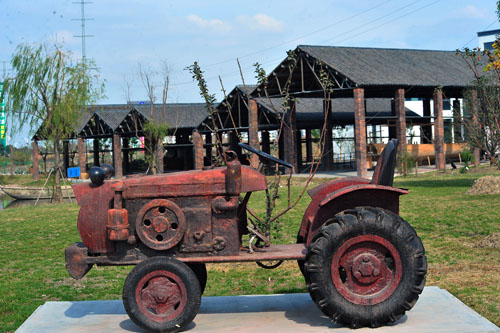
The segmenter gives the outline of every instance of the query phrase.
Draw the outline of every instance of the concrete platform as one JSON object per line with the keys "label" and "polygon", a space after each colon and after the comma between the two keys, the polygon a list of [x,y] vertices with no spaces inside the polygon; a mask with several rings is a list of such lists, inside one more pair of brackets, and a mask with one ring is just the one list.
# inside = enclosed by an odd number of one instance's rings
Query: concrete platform
{"label": "concrete platform", "polygon": [[[307,294],[287,294],[281,295],[232,296],[220,297],[203,297],[200,311],[192,324],[188,327],[188,331],[197,332],[347,332],[352,330],[334,324],[320,312]],[[120,299],[109,301],[47,302],[36,310],[16,332],[141,332],[127,316]],[[499,328],[469,308],[448,292],[437,287],[426,287],[415,307],[397,322],[393,325],[375,329],[363,328],[355,331],[359,332],[500,332]]]}

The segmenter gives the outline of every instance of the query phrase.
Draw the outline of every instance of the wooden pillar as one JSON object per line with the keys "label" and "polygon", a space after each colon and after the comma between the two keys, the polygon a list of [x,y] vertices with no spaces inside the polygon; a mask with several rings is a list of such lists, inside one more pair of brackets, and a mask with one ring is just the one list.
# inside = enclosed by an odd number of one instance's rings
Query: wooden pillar
{"label": "wooden pillar", "polygon": [[267,131],[263,131],[261,132],[262,138],[262,151],[263,151],[269,154],[271,153],[270,144],[270,139],[269,132]]}
{"label": "wooden pillar", "polygon": [[354,104],[355,108],[354,112],[355,118],[355,150],[357,173],[357,177],[367,178],[367,156],[366,133],[365,110],[364,88],[354,88]]}
{"label": "wooden pillar", "polygon": [[237,153],[239,159],[241,156],[241,150],[240,150],[238,145],[239,139],[235,131],[229,131],[228,133],[229,145],[229,149]]}
{"label": "wooden pillar", "polygon": [[98,166],[100,165],[99,160],[99,140],[98,138],[94,138],[93,143],[93,162],[94,166]]}
{"label": "wooden pillar", "polygon": [[293,170],[288,169],[285,171],[291,173],[299,171],[298,167],[297,158],[297,150],[296,152],[297,145],[295,144],[296,140],[296,115],[295,102],[289,99],[288,104],[289,107],[285,114],[284,124],[281,136],[283,137],[283,142],[284,160],[289,163],[293,165]]}
{"label": "wooden pillar", "polygon": [[326,119],[326,129],[324,137],[323,149],[323,153],[321,159],[321,169],[327,171],[333,170],[333,147],[332,140],[333,142],[332,133],[333,126],[332,123],[332,111],[331,100],[323,100],[323,111],[324,119]]}
{"label": "wooden pillar", "polygon": [[305,132],[306,138],[306,162],[312,162],[313,159],[312,154],[312,136],[311,131],[310,129],[306,129],[306,134]]}
{"label": "wooden pillar", "polygon": [[130,157],[129,153],[130,153],[129,149],[130,147],[129,142],[129,138],[123,138],[123,173],[126,174],[129,172]]}
{"label": "wooden pillar", "polygon": [[435,159],[435,163],[436,169],[445,171],[445,166],[444,141],[444,129],[443,110],[443,106],[442,89],[435,88],[433,96],[434,112],[434,137]]}
{"label": "wooden pillar", "polygon": [[462,129],[461,118],[462,120],[461,113],[461,107],[460,100],[456,99],[453,102],[453,135],[454,139],[453,142],[455,143],[459,143],[463,141],[461,127]]}
{"label": "wooden pillar", "polygon": [[193,168],[196,170],[202,170],[203,166],[204,166],[203,159],[203,140],[201,136],[198,131],[193,131],[192,135],[193,145],[193,153],[194,157],[193,162]]}
{"label": "wooden pillar", "polygon": [[297,162],[297,171],[295,172],[299,173],[302,168],[302,158],[303,160],[302,153],[302,141],[301,130],[297,129],[296,132],[296,138],[295,143],[296,141]]}
{"label": "wooden pillar", "polygon": [[32,150],[33,166],[33,179],[35,180],[39,180],[39,153],[38,142],[35,138],[32,143],[33,152]]}
{"label": "wooden pillar", "polygon": [[160,139],[157,144],[157,173],[163,173],[164,171],[164,162],[163,164],[164,150],[163,141],[164,140]]}
{"label": "wooden pillar", "polygon": [[282,132],[279,136],[278,145],[278,153],[279,159],[283,160],[285,159],[284,155],[285,157],[284,141],[283,134]]}
{"label": "wooden pillar", "polygon": [[431,104],[430,99],[427,98],[422,101],[423,105],[423,115],[426,122],[425,126],[421,126],[421,143],[427,144],[432,142],[432,134],[431,113]]}
{"label": "wooden pillar", "polygon": [[396,136],[399,141],[398,148],[398,153],[402,154],[401,153],[406,151],[406,146],[407,142],[406,135],[406,123],[405,104],[404,106],[405,98],[405,90],[400,88],[401,89],[396,89],[395,94],[394,101],[396,116]]}
{"label": "wooden pillar", "polygon": [[78,137],[77,142],[79,143],[77,144],[78,150],[78,158],[80,171],[80,175],[83,175],[81,174],[86,173],[86,158],[85,145],[85,141],[82,137]]}
{"label": "wooden pillar", "polygon": [[[255,99],[249,99],[248,116],[248,122],[249,126],[248,133],[249,145],[256,149],[260,149],[259,145],[258,132],[258,108],[257,103]],[[259,158],[256,154],[252,154],[250,162],[251,167],[257,168],[259,164]]]}
{"label": "wooden pillar", "polygon": [[64,140],[63,143],[63,173],[65,176],[66,177],[68,176],[69,160],[69,142],[68,140]]}
{"label": "wooden pillar", "polygon": [[120,178],[123,176],[122,161],[122,154],[121,139],[119,134],[113,134],[112,146],[113,148],[113,161],[115,172],[115,178]]}
{"label": "wooden pillar", "polygon": [[206,133],[205,136],[205,155],[211,166],[212,163],[212,134],[210,133]]}
{"label": "wooden pillar", "polygon": [[[475,128],[479,128],[478,117],[478,105],[477,90],[472,90],[471,92],[472,104],[472,113],[473,127]],[[480,162],[480,148],[478,147],[474,147],[473,150],[474,160],[474,164],[475,166],[479,166]]]}

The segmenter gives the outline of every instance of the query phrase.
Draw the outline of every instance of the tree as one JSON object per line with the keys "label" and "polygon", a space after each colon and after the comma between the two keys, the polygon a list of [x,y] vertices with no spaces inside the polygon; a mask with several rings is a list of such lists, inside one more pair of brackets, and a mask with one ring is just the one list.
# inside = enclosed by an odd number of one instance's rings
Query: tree
{"label": "tree", "polygon": [[[158,172],[158,166],[165,153],[162,149],[163,147],[163,139],[168,133],[170,127],[166,121],[168,89],[170,80],[169,75],[169,70],[166,62],[163,62],[161,71],[157,72],[144,68],[139,63],[139,77],[147,93],[150,104],[150,119],[143,124],[143,129],[145,137],[145,147],[149,154],[147,160],[150,165],[152,173],[155,174]],[[162,101],[160,110],[156,110],[155,101],[156,103],[158,86],[160,87]]]}
{"label": "tree", "polygon": [[21,44],[17,48],[11,62],[12,67],[16,74],[14,78],[6,79],[6,109],[7,117],[12,117],[13,131],[19,131],[22,126],[28,124],[32,132],[38,129],[37,134],[42,138],[52,141],[54,150],[56,174],[55,173],[56,189],[54,196],[55,201],[62,201],[62,195],[59,170],[61,165],[60,153],[61,141],[73,135],[75,126],[84,107],[89,104],[94,103],[103,91],[103,85],[97,85],[98,76],[91,73],[95,67],[92,62],[86,64],[80,63],[74,64],[70,53],[62,51],[59,47],[50,48],[44,45],[38,45]]}

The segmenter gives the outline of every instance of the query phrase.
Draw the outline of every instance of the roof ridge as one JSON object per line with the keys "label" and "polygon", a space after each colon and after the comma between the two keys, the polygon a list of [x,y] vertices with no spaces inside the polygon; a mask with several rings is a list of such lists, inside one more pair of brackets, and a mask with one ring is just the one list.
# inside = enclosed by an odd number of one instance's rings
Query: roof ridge
{"label": "roof ridge", "polygon": [[362,47],[340,46],[318,45],[298,45],[297,48],[309,47],[312,48],[332,48],[332,49],[336,48],[341,49],[358,49],[379,50],[383,50],[404,51],[411,51],[432,52],[442,52],[447,53],[456,52],[456,50],[437,50],[406,48],[393,48],[371,47]]}

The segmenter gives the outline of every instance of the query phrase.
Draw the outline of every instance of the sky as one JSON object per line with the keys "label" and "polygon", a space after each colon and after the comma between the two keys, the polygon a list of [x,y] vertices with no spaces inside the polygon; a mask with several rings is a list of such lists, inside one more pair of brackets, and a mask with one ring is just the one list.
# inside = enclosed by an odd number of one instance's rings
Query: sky
{"label": "sky", "polygon": [[[313,0],[263,1],[226,1],[93,0],[85,5],[86,31],[86,57],[94,60],[105,85],[105,96],[99,104],[126,103],[126,86],[130,86],[130,99],[134,101],[147,100],[145,90],[138,76],[139,66],[152,73],[162,71],[163,64],[167,64],[170,81],[168,103],[189,103],[202,102],[196,83],[185,68],[197,61],[204,72],[210,92],[220,101],[223,97],[220,80],[228,93],[244,79],[246,84],[256,83],[253,64],[260,63],[267,72],[271,72],[286,56],[286,51],[302,44],[311,45],[449,50],[478,47],[477,32],[500,28],[496,13],[496,0],[340,0],[318,1]],[[24,43],[63,44],[64,49],[71,51],[76,62],[82,57],[82,39],[74,36],[81,35],[81,5],[73,3],[81,0],[64,1],[58,0],[0,0],[0,77],[11,75],[10,60],[18,45]],[[31,134],[26,129],[13,136],[8,131],[8,142],[17,146],[29,143]],[[239,75],[238,58],[244,75]]]}

